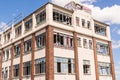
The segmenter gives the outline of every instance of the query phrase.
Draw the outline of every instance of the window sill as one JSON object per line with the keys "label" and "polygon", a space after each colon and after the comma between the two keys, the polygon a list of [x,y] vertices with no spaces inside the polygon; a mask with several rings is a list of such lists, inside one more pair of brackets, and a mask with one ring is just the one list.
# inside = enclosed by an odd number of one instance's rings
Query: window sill
{"label": "window sill", "polygon": [[90,28],[88,28],[85,26],[82,27],[89,30],[93,30]]}
{"label": "window sill", "polygon": [[19,79],[19,75],[18,77],[13,77],[13,79]]}
{"label": "window sill", "polygon": [[14,37],[17,38],[21,36],[21,34],[19,34]]}
{"label": "window sill", "polygon": [[73,47],[67,47],[54,45],[55,48],[67,49],[72,50],[75,48]]}
{"label": "window sill", "polygon": [[20,57],[20,55],[16,55],[15,57],[14,55],[14,59]]}
{"label": "window sill", "polygon": [[84,73],[84,75],[91,75],[91,73]]}
{"label": "window sill", "polygon": [[100,36],[107,37],[107,35],[103,35],[95,32],[95,34],[99,35]]}
{"label": "window sill", "polygon": [[60,75],[75,75],[75,73],[55,73],[53,74]]}
{"label": "window sill", "polygon": [[31,27],[29,30],[25,30],[24,34],[31,31],[32,29]]}
{"label": "window sill", "polygon": [[45,75],[45,73],[38,73],[33,76],[36,76]]}
{"label": "window sill", "polygon": [[84,47],[82,48],[88,49],[88,47]]}
{"label": "window sill", "polygon": [[100,53],[96,53],[101,56],[107,56],[105,57],[109,56],[108,57],[111,55],[107,55]]}
{"label": "window sill", "polygon": [[45,20],[37,24],[36,25],[35,27],[37,27],[45,23],[47,21]]}
{"label": "window sill", "polygon": [[45,48],[45,46],[38,48],[36,46],[35,51],[41,50]]}
{"label": "window sill", "polygon": [[102,76],[106,76],[111,77],[113,75],[99,75]]}
{"label": "window sill", "polygon": [[30,75],[23,75],[23,78],[30,78]]}
{"label": "window sill", "polygon": [[31,51],[25,51],[23,55],[26,55],[31,53],[33,51],[29,50]]}
{"label": "window sill", "polygon": [[6,60],[1,61],[4,62],[6,62],[12,59],[8,59]]}
{"label": "window sill", "polygon": [[65,25],[72,27],[74,27],[70,24],[67,24],[63,22],[53,20],[54,22]]}

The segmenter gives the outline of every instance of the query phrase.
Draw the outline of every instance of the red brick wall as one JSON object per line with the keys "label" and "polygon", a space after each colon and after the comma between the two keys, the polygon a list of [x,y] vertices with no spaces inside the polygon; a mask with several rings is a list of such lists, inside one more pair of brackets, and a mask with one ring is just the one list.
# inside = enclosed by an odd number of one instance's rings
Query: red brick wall
{"label": "red brick wall", "polygon": [[47,26],[46,29],[46,80],[54,80],[54,50],[53,37],[53,27],[51,26]]}
{"label": "red brick wall", "polygon": [[79,77],[79,68],[78,55],[78,46],[77,37],[77,33],[75,32],[73,32],[73,36],[74,46],[74,52],[75,64],[75,71],[76,75],[74,76],[76,76],[76,80],[80,80]]}
{"label": "red brick wall", "polygon": [[98,63],[97,55],[96,44],[96,38],[93,38],[93,44],[94,54],[94,58],[95,68],[96,80],[99,80],[99,76]]}
{"label": "red brick wall", "polygon": [[112,76],[112,80],[116,80],[115,73],[114,64],[112,51],[112,45],[110,41],[108,42],[109,48],[110,58],[111,66]]}

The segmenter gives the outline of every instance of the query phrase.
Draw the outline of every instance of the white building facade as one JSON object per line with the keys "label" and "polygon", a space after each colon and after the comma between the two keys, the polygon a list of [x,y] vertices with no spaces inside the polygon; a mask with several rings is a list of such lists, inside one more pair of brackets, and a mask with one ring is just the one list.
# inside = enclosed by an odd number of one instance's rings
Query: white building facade
{"label": "white building facade", "polygon": [[3,80],[115,80],[114,62],[113,59],[110,34],[110,29],[109,25],[106,24],[96,20],[92,18],[90,9],[84,6],[74,2],[72,2],[63,7],[61,7],[57,5],[50,3],[48,3],[43,6],[26,17],[24,19],[5,31],[0,35],[0,79]]}

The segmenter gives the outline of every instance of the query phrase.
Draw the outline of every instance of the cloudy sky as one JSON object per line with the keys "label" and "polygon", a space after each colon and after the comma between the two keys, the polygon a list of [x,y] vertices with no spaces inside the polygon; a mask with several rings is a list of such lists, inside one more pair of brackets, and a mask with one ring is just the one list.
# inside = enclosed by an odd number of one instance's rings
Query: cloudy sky
{"label": "cloudy sky", "polygon": [[[94,18],[103,22],[110,24],[111,30],[111,36],[113,44],[113,52],[115,64],[116,74],[117,80],[120,80],[120,36],[119,38],[120,34],[120,0],[75,0],[75,1],[83,3],[85,5],[89,6],[92,10],[92,14]],[[6,25],[6,23],[10,21],[16,16],[21,13],[22,13],[24,17],[25,16],[29,14],[40,7],[42,5],[49,1],[51,1],[49,0],[1,0],[0,3],[0,26],[2,26]],[[63,5],[72,0],[51,0],[53,2],[59,4],[59,5]]]}

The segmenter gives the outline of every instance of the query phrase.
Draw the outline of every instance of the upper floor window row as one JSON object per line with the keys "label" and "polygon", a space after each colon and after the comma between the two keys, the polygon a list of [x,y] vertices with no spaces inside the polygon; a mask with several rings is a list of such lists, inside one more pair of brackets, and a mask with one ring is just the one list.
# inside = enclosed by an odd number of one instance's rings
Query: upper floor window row
{"label": "upper floor window row", "polygon": [[72,25],[72,19],[71,15],[67,14],[68,13],[61,12],[57,10],[54,9],[53,12],[53,20],[59,22],[60,22],[67,25]]}
{"label": "upper floor window row", "polygon": [[109,51],[108,44],[104,44],[104,43],[97,42],[97,53],[103,55],[109,55]]}
{"label": "upper floor window row", "polygon": [[100,25],[95,24],[94,30],[95,28],[95,33],[103,36],[106,36],[106,27],[104,27]]}
{"label": "upper floor window row", "polygon": [[36,15],[36,24],[38,25],[44,22],[45,22],[46,18],[46,10],[43,11]]}

